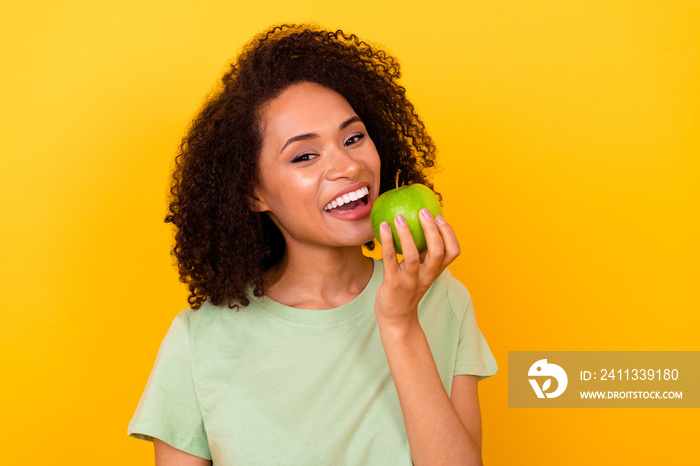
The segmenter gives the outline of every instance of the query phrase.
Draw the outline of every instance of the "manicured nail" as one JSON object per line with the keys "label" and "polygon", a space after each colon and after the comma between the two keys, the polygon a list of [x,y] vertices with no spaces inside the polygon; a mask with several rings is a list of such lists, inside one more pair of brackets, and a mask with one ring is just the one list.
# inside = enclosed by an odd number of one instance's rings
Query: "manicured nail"
{"label": "manicured nail", "polygon": [[385,232],[390,232],[391,230],[391,228],[388,222],[385,221],[380,224],[380,229]]}
{"label": "manicured nail", "polygon": [[439,215],[435,218],[438,223],[442,224],[446,224],[446,222],[442,216],[440,215]]}
{"label": "manicured nail", "polygon": [[406,226],[407,224],[406,219],[402,216],[404,215],[397,215],[395,219],[395,223],[399,226]]}
{"label": "manicured nail", "polygon": [[424,208],[420,210],[420,214],[424,219],[428,220],[432,218],[432,216],[428,208]]}

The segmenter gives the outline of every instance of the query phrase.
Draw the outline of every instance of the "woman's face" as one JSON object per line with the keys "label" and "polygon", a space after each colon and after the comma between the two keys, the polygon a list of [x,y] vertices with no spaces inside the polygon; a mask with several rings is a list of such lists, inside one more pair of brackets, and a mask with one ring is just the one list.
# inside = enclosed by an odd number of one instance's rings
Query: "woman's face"
{"label": "woman's face", "polygon": [[338,93],[315,83],[299,83],[291,86],[263,107],[261,113],[262,148],[259,158],[259,178],[256,185],[256,210],[268,213],[283,233],[288,247],[294,247],[294,243],[335,247],[362,244],[374,238],[369,216],[373,201],[378,197],[380,177],[380,159],[373,142],[369,136],[363,123],[346,100]]}

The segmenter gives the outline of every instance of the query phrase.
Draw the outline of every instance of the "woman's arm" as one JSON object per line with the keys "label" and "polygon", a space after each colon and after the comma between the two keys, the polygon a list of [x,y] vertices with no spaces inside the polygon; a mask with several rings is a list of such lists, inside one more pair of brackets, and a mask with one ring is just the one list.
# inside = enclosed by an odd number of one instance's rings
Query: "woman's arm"
{"label": "woman's arm", "polygon": [[482,447],[482,428],[479,399],[478,394],[478,377],[475,375],[458,375],[453,378],[452,388],[450,397],[461,420],[471,437],[477,445],[480,451]]}
{"label": "woman's arm", "polygon": [[212,464],[212,461],[188,453],[178,449],[154,437],[153,441],[155,453],[155,466],[208,466]]}
{"label": "woman's arm", "polygon": [[389,227],[386,223],[380,226],[385,272],[384,282],[378,290],[375,311],[382,341],[401,406],[414,465],[482,465],[480,444],[481,428],[480,416],[473,410],[478,404],[474,382],[457,376],[452,401],[444,389],[424,332],[418,320],[418,303],[433,282],[460,253],[459,244],[450,226],[439,216],[435,220],[425,208],[419,216],[426,235],[429,250],[423,257],[419,255],[403,217],[395,219],[395,226],[402,245],[404,260],[398,264]]}
{"label": "woman's arm", "polygon": [[396,386],[403,415],[413,459],[415,465],[481,465],[481,422],[476,394],[476,377],[473,378],[473,387],[468,386],[470,381],[463,376],[454,377],[455,383],[452,390],[452,401],[448,396],[442,384],[423,330],[419,326],[402,329],[393,328],[389,329],[380,327],[380,332],[394,382]]}

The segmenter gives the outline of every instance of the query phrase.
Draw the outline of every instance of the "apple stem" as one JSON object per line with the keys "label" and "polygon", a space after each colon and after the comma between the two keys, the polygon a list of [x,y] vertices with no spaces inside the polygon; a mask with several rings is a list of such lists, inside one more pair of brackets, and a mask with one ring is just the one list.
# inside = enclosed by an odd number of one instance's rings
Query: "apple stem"
{"label": "apple stem", "polygon": [[395,179],[396,189],[397,191],[399,188],[399,175],[401,171],[402,170],[398,169],[396,175]]}

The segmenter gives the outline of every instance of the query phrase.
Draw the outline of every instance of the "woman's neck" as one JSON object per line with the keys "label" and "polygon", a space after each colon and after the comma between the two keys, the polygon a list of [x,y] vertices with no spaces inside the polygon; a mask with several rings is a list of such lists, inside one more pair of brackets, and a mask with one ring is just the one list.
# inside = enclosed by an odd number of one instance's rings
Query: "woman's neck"
{"label": "woman's neck", "polygon": [[268,285],[266,295],[272,299],[287,306],[306,309],[330,309],[338,307],[351,301],[364,289],[372,276],[373,260],[363,255],[360,246],[342,248],[296,249],[286,251],[282,259],[267,272],[266,279]]}

